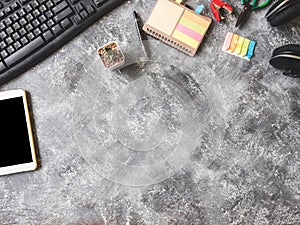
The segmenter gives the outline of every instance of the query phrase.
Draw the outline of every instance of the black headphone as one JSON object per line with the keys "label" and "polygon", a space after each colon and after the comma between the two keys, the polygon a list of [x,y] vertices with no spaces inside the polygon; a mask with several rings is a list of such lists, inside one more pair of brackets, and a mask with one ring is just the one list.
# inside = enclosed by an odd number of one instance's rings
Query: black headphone
{"label": "black headphone", "polygon": [[[285,75],[293,77],[300,77],[300,45],[290,44],[291,45],[286,45],[278,48],[274,50],[273,54],[270,60],[270,64],[274,67],[278,69],[283,70]],[[266,17],[271,26],[277,26],[282,25],[290,21],[300,15],[300,0],[277,0],[271,7],[267,13]]]}

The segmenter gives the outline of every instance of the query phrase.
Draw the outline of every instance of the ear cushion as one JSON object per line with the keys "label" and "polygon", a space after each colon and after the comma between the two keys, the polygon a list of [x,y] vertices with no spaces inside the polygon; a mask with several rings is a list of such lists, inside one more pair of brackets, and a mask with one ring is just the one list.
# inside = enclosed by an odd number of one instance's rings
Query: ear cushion
{"label": "ear cushion", "polygon": [[[269,21],[272,26],[276,26],[284,24],[290,21],[296,17],[300,15],[300,1],[296,0],[282,0],[278,1],[271,7],[266,15],[267,20]],[[283,7],[279,7],[278,9],[276,9],[281,3]],[[286,4],[283,3],[287,2],[286,3]]]}
{"label": "ear cushion", "polygon": [[[272,58],[270,60],[270,64],[275,68],[286,71],[284,72],[284,76],[285,75],[293,77],[300,77],[300,54],[297,54],[291,53],[290,48],[282,48],[287,46],[284,46],[280,48],[283,51],[276,52],[279,54],[273,54]],[[299,51],[299,50],[300,49],[296,50]]]}
{"label": "ear cushion", "polygon": [[290,45],[285,45],[275,49],[273,52],[273,56],[274,56],[285,53],[294,54],[300,56],[300,45],[294,44],[288,44]]}

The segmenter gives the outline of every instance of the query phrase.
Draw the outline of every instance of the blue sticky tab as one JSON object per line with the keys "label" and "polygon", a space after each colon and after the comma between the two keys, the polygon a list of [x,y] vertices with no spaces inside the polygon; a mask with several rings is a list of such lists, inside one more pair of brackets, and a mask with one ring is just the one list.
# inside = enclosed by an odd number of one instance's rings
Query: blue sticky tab
{"label": "blue sticky tab", "polygon": [[201,14],[201,13],[204,9],[204,5],[199,5],[195,10],[196,15],[197,14]]}
{"label": "blue sticky tab", "polygon": [[254,51],[256,44],[256,42],[254,41],[250,41],[249,48],[248,46],[248,51],[246,56],[248,59],[252,59],[250,58],[254,55]]}

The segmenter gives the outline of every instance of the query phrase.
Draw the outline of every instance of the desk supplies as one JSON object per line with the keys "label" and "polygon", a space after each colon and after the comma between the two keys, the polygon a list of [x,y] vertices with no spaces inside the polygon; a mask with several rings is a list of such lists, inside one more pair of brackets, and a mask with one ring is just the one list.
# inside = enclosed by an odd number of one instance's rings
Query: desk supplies
{"label": "desk supplies", "polygon": [[174,47],[191,56],[195,55],[197,50],[201,43],[203,38],[209,27],[212,21],[210,18],[200,15],[196,14],[191,10],[182,5],[178,4],[172,0],[157,0],[153,10],[145,25],[143,26],[143,30],[148,34]]}
{"label": "desk supplies", "polygon": [[267,0],[264,2],[258,5],[258,1],[260,0],[253,0],[251,3],[251,0],[241,0],[242,5],[244,5],[243,9],[240,14],[239,13],[238,19],[236,23],[236,27],[243,26],[248,19],[252,11],[255,10],[263,8],[267,6],[271,1],[272,0]]}
{"label": "desk supplies", "polygon": [[123,53],[116,42],[112,42],[103,46],[98,49],[98,54],[105,68],[112,70],[119,68],[125,63],[125,57]]}
{"label": "desk supplies", "polygon": [[230,15],[233,11],[233,8],[227,3],[220,0],[212,0],[210,7],[216,20],[219,22],[222,20],[224,20],[229,13]]}
{"label": "desk supplies", "polygon": [[253,57],[256,44],[256,42],[229,32],[226,37],[222,50],[230,54],[232,54],[238,56],[247,60],[249,60]]}

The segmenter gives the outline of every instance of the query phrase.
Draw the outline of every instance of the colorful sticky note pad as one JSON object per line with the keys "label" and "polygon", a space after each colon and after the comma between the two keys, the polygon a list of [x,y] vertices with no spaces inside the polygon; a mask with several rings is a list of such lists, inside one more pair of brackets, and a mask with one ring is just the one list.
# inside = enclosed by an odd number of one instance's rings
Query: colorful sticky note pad
{"label": "colorful sticky note pad", "polygon": [[249,60],[253,57],[256,44],[256,42],[240,36],[229,32],[227,35],[225,40],[223,46],[222,50],[226,52],[243,58]]}
{"label": "colorful sticky note pad", "polygon": [[184,43],[193,48],[197,48],[200,44],[202,40],[204,35],[209,27],[211,21],[207,21],[189,11],[185,11],[183,14],[172,35],[172,37]]}

